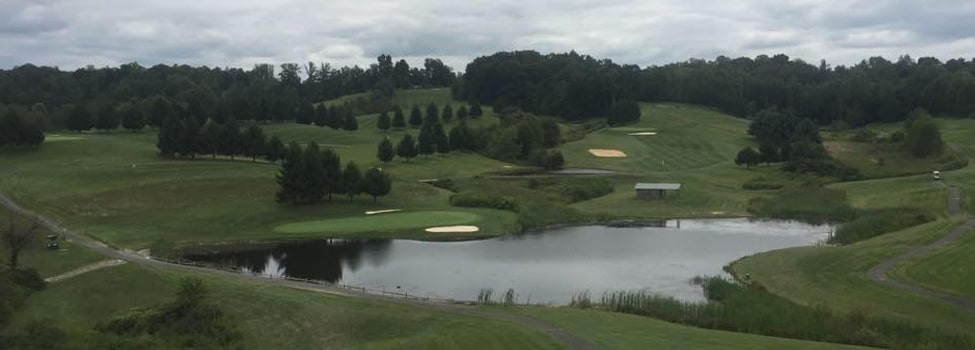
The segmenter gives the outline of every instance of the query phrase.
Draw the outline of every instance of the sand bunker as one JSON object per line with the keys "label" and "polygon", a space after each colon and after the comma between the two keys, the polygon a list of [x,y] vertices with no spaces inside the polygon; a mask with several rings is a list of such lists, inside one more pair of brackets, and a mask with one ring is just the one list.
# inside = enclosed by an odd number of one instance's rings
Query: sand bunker
{"label": "sand bunker", "polygon": [[627,135],[632,136],[644,136],[655,135],[658,133],[654,132],[633,132],[635,133],[630,133]]}
{"label": "sand bunker", "polygon": [[628,157],[625,153],[619,150],[611,149],[589,149],[588,152],[597,157],[608,157],[617,158]]}
{"label": "sand bunker", "polygon": [[479,228],[476,226],[462,225],[457,226],[450,226],[432,227],[424,229],[426,232],[439,233],[461,233],[478,232]]}
{"label": "sand bunker", "polygon": [[398,212],[402,210],[400,209],[385,209],[387,210],[367,211],[365,213],[366,215],[370,215],[386,213]]}

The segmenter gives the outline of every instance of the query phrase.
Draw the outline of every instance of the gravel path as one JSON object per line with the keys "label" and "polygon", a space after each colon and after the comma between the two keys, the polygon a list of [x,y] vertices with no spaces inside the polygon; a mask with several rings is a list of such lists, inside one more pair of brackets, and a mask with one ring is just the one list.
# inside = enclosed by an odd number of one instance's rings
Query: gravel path
{"label": "gravel path", "polygon": [[[112,259],[139,265],[175,270],[202,272],[263,283],[279,285],[293,288],[325,293],[368,298],[390,302],[402,303],[433,310],[469,316],[516,323],[549,335],[570,349],[588,350],[597,348],[590,342],[567,332],[549,323],[534,317],[482,310],[472,306],[386,297],[352,291],[331,286],[280,279],[270,279],[264,277],[206,268],[183,265],[159,261],[129,250],[119,250],[88,237],[69,230],[48,218],[21,207],[4,194],[0,192],[0,204],[12,211],[37,219],[40,225],[53,232],[62,233],[71,242],[89,249]],[[88,265],[70,273],[93,266]]]}
{"label": "gravel path", "polygon": [[[975,301],[959,296],[950,294],[920,286],[909,284],[891,279],[887,276],[889,271],[902,262],[928,254],[933,251],[943,248],[955,242],[967,232],[975,228],[975,220],[969,217],[962,225],[955,228],[937,241],[925,246],[916,247],[898,256],[892,257],[879,263],[867,272],[870,279],[889,287],[911,292],[919,295],[951,304],[970,313],[975,314]],[[965,216],[960,204],[961,192],[958,188],[949,188],[948,209],[950,215],[957,217]]]}
{"label": "gravel path", "polygon": [[61,281],[73,277],[96,270],[103,268],[125,264],[126,261],[118,259],[111,259],[98,262],[84,266],[62,274],[56,276],[45,278],[45,282],[52,283]]}

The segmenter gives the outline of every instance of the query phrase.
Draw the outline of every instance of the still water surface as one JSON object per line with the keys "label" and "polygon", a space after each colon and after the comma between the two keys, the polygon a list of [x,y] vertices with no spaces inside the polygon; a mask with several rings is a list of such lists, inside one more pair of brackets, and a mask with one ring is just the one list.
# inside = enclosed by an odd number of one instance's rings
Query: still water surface
{"label": "still water surface", "polygon": [[281,245],[273,248],[230,253],[186,256],[193,260],[235,265],[252,272],[324,280],[332,282],[441,298],[474,300],[482,288],[492,288],[496,297],[509,288],[513,288],[521,302],[566,304],[574,294],[586,291],[597,297],[605,291],[624,290],[647,290],[691,301],[704,299],[700,289],[688,283],[689,278],[701,275],[720,275],[724,265],[743,256],[784,247],[811,245],[826,238],[831,227],[780,221],[754,221],[746,219],[670,220],[662,227],[614,228],[602,226],[571,227],[530,234],[464,242],[425,242],[406,240],[353,240],[331,239]]}

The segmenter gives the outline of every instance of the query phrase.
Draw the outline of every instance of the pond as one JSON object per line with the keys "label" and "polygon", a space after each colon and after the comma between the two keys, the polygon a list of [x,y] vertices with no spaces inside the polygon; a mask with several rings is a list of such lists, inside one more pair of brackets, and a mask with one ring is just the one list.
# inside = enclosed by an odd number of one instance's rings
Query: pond
{"label": "pond", "polygon": [[465,242],[427,242],[407,240],[361,240],[329,239],[279,245],[275,247],[225,253],[185,256],[192,260],[237,266],[248,272],[314,279],[373,289],[404,292],[414,295],[474,301],[481,289],[492,289],[497,297],[510,288],[514,290],[519,302],[567,304],[573,295],[587,291],[598,298],[604,291],[627,290],[647,290],[690,301],[703,300],[701,289],[689,283],[690,278],[701,275],[721,275],[725,264],[747,255],[780,248],[815,244],[826,239],[832,227],[782,221],[758,221],[741,218],[731,219],[669,220],[656,227],[622,227],[588,226],[555,229],[542,232]]}

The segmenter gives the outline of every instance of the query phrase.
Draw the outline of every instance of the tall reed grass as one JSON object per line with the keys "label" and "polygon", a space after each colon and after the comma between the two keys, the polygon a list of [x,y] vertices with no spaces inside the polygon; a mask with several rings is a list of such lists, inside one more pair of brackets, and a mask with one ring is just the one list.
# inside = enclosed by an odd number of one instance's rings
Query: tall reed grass
{"label": "tall reed grass", "polygon": [[975,349],[975,341],[969,336],[914,324],[905,321],[876,317],[859,310],[844,314],[821,307],[810,307],[797,304],[768,292],[758,284],[743,285],[718,277],[697,277],[693,282],[701,286],[708,302],[688,302],[644,291],[621,291],[604,293],[598,301],[593,301],[587,292],[573,296],[571,307],[596,308],[618,312],[647,316],[676,323],[706,328],[807,340],[900,349]]}

